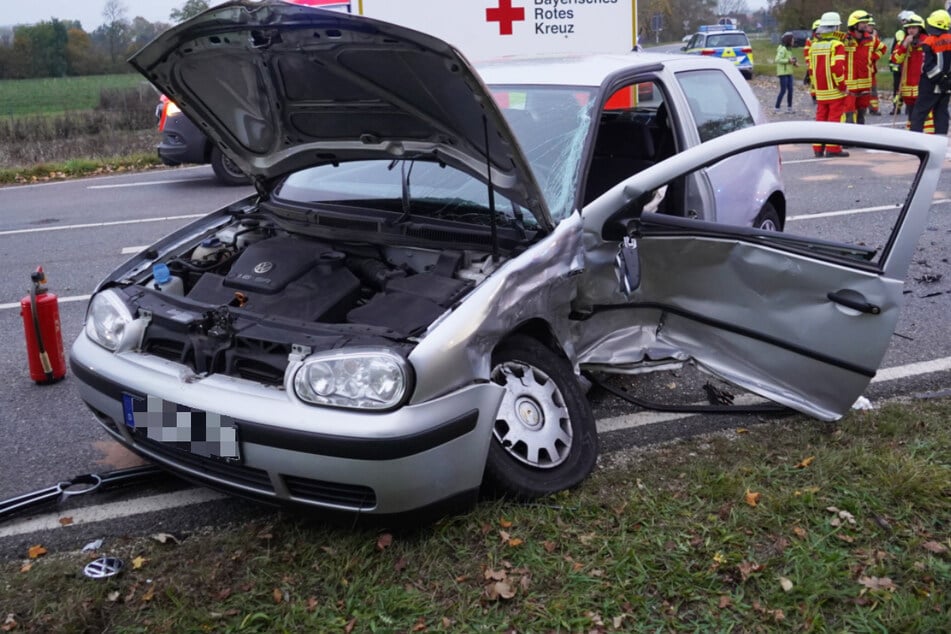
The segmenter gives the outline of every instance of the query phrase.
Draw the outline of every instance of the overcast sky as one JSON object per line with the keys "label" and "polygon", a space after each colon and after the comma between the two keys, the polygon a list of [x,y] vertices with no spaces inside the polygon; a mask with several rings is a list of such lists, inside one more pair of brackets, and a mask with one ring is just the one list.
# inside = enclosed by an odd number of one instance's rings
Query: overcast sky
{"label": "overcast sky", "polygon": [[[62,20],[79,20],[84,30],[91,32],[104,22],[102,12],[107,0],[4,0],[0,12],[0,25],[28,24],[55,18]],[[169,15],[172,10],[183,6],[186,0],[119,0],[126,10],[126,19],[131,20],[137,16],[141,16],[151,22],[161,21],[170,23]],[[208,4],[219,4],[221,0],[216,0]]]}

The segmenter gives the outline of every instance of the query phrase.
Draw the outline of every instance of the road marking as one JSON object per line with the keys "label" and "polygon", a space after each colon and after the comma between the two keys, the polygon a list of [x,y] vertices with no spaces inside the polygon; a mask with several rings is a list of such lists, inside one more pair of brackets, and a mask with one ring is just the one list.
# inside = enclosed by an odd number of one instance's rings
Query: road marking
{"label": "road marking", "polygon": [[87,186],[87,189],[94,190],[124,188],[150,186],[163,185],[171,183],[194,182],[208,180],[205,178],[198,177],[200,178],[193,178],[175,179],[156,181],[144,181],[140,182],[110,185],[97,185]]}
{"label": "road marking", "polygon": [[[57,297],[57,301],[60,303],[65,303],[85,301],[89,300],[92,296],[87,294],[87,295],[72,296],[66,297]],[[20,302],[12,302],[8,303],[0,304],[0,310],[17,308],[20,308]]]}
{"label": "road marking", "polygon": [[[890,210],[898,210],[901,206],[893,205],[879,206],[828,212],[793,216],[788,217],[786,221],[805,220],[820,218],[840,216]],[[951,199],[940,199],[932,201],[932,206],[951,203]]]}
{"label": "road marking", "polygon": [[13,230],[0,231],[0,236],[14,235],[78,229],[97,228],[145,223],[151,223],[195,219],[205,217],[207,213],[189,214],[177,216],[172,216],[127,220],[82,224],[55,226]]}
{"label": "road marking", "polygon": [[148,246],[134,246],[130,247],[125,247],[121,249],[120,254],[125,255],[136,254],[146,249]]}
{"label": "road marking", "polygon": [[205,488],[193,488],[179,491],[140,498],[79,508],[61,512],[42,515],[10,526],[0,527],[0,538],[8,537],[48,530],[64,530],[59,518],[67,513],[72,519],[72,526],[95,523],[143,514],[205,503],[230,497],[224,494]]}
{"label": "road marking", "polygon": [[[47,514],[5,527],[0,527],[0,539],[47,530],[62,530],[60,519],[66,512],[72,517],[73,525],[97,523],[147,513],[189,506],[232,497],[206,488],[194,488],[171,493],[155,495],[141,498],[103,504]],[[644,412],[597,420],[597,433],[624,430],[693,417],[698,414],[680,413]],[[871,383],[878,383],[919,375],[951,370],[951,356],[939,359],[908,364],[880,370]],[[742,395],[736,399],[736,405],[749,405],[768,401],[753,395]]]}

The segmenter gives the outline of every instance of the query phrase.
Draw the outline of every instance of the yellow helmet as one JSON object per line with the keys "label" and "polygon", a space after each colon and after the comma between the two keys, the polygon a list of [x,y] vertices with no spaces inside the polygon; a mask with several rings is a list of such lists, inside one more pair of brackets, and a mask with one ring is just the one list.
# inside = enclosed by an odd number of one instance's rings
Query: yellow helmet
{"label": "yellow helmet", "polygon": [[862,22],[869,22],[872,20],[872,16],[867,11],[861,10],[856,10],[851,13],[848,19],[847,24],[849,28],[853,27]]}
{"label": "yellow helmet", "polygon": [[927,26],[942,31],[948,31],[951,27],[951,15],[947,10],[939,9],[931,13],[927,19]]}
{"label": "yellow helmet", "polygon": [[820,25],[821,20],[820,19],[816,19],[813,23],[812,26],[812,30],[815,31]]}
{"label": "yellow helmet", "polygon": [[914,14],[905,21],[903,27],[918,27],[924,30],[925,26],[924,20],[920,15]]}

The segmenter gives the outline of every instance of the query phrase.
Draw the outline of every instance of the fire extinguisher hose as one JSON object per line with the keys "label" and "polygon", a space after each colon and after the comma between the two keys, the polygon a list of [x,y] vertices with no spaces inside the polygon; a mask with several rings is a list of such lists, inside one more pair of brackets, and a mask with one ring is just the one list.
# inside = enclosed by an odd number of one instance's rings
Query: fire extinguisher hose
{"label": "fire extinguisher hose", "polygon": [[38,348],[41,365],[46,376],[47,381],[51,382],[54,380],[52,368],[49,357],[43,342],[40,324],[38,314],[38,310],[36,297],[37,285],[35,282],[30,289],[31,310],[32,320]]}

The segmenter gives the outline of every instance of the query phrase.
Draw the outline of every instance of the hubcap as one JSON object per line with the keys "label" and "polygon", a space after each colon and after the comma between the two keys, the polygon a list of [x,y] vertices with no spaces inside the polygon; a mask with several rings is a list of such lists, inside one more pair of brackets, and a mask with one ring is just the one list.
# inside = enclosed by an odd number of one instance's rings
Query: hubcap
{"label": "hubcap", "polygon": [[571,453],[572,435],[569,413],[560,390],[550,377],[538,369],[526,364],[512,361],[501,364],[493,369],[492,380],[507,389],[501,403],[494,428],[494,438],[508,454],[520,462],[535,468],[548,469],[561,465]]}

